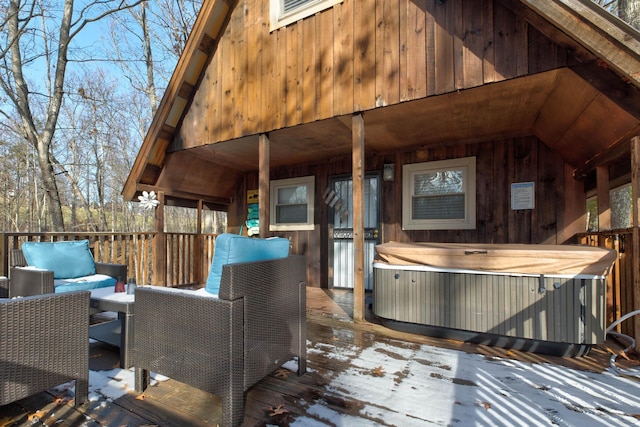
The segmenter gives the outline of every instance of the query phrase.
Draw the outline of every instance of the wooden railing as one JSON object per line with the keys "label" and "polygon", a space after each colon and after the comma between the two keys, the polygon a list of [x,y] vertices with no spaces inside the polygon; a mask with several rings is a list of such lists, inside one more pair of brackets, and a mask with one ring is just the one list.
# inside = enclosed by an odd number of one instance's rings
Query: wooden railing
{"label": "wooden railing", "polygon": [[[158,245],[156,241],[158,237],[156,232],[142,233],[105,233],[2,233],[0,244],[0,270],[4,276],[9,276],[9,254],[11,249],[19,248],[24,241],[52,241],[88,239],[96,261],[123,264],[127,264],[129,278],[135,278],[137,284],[156,284],[163,283],[170,286],[200,284],[206,280],[213,255],[214,242],[216,234],[162,233],[163,245]],[[165,266],[155,265],[158,250],[164,250]],[[155,276],[159,271],[164,277],[164,281]]]}
{"label": "wooden railing", "polygon": [[[175,233],[162,233],[163,245],[157,245],[158,234],[154,232],[142,233],[105,233],[2,233],[0,241],[0,271],[2,275],[9,276],[9,253],[11,248],[19,248],[24,241],[51,241],[88,239],[96,261],[123,264],[127,264],[129,277],[135,278],[137,284],[165,284],[169,286],[202,284],[206,281],[213,254],[216,234]],[[633,274],[632,261],[634,256],[633,249],[633,233],[629,229],[579,234],[579,243],[615,249],[619,255],[607,280],[607,325],[624,315],[634,310],[633,301]],[[617,328],[619,332],[633,336],[633,325],[631,320],[623,323]],[[164,266],[155,265],[157,258],[166,260]],[[158,257],[157,250],[164,250],[164,256]],[[164,275],[164,281],[153,275]]]}
{"label": "wooden railing", "polygon": [[[633,260],[635,256],[633,248],[633,235],[632,228],[580,234],[579,241],[583,244],[614,249],[618,252],[618,257],[607,280],[607,317],[606,322],[607,326],[627,313],[634,311],[634,293]],[[628,320],[617,327],[618,331],[630,336],[634,336],[633,320]]]}

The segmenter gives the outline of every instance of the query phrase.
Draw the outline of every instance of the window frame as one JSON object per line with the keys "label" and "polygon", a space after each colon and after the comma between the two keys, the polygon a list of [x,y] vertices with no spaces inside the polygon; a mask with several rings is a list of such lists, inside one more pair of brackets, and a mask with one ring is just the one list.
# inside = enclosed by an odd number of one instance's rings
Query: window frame
{"label": "window frame", "polygon": [[[300,177],[270,181],[270,187],[269,191],[270,195],[270,217],[269,231],[295,231],[314,230],[315,226],[314,212],[315,212],[315,176]],[[278,190],[281,189],[301,186],[306,186],[307,204],[307,223],[278,223],[276,215],[277,200]]]}
{"label": "window frame", "polygon": [[284,14],[284,0],[270,0],[270,31],[272,31],[313,15],[318,12],[322,11],[342,2],[344,0],[309,0],[304,4]]}
{"label": "window frame", "polygon": [[[441,230],[476,229],[476,156],[469,157],[403,165],[402,212],[402,230]],[[463,170],[463,192],[465,196],[464,219],[413,219],[412,202],[415,175],[431,172],[447,171],[452,169]]]}

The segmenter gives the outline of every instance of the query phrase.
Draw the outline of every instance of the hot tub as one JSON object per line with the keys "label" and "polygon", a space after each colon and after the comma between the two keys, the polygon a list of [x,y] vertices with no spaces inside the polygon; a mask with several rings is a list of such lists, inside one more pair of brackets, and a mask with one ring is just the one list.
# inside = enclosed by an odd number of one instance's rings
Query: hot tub
{"label": "hot tub", "polygon": [[477,343],[562,356],[579,356],[587,354],[592,346],[605,341],[606,278],[616,257],[615,251],[601,248],[572,245],[462,244],[438,243],[391,243],[377,245],[374,266],[373,311],[386,326],[405,331]]}

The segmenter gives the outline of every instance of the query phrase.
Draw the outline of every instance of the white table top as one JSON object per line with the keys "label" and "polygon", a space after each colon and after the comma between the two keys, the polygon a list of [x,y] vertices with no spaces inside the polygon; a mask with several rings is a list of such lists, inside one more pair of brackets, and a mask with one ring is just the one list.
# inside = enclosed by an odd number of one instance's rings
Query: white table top
{"label": "white table top", "polygon": [[105,300],[121,302],[134,302],[135,298],[135,294],[128,294],[125,292],[115,292],[115,286],[106,287],[94,289],[90,291],[92,299]]}

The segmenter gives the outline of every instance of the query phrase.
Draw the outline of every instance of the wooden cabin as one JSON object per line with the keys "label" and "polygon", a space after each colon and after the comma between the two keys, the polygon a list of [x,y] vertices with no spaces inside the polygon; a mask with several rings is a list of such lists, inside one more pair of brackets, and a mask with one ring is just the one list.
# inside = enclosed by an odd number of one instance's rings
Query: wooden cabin
{"label": "wooden cabin", "polygon": [[[576,235],[586,229],[585,201],[588,193],[597,191],[601,228],[607,228],[608,192],[614,182],[632,182],[638,206],[640,153],[640,33],[588,0],[206,0],[122,192],[131,201],[144,191],[157,191],[162,205],[176,205],[227,211],[230,232],[246,234],[252,224],[259,235],[290,237],[293,252],[307,255],[308,286],[355,288],[355,318],[362,315],[362,292],[371,286],[371,261],[376,243],[398,241],[559,244],[577,242]],[[414,178],[444,171],[457,183],[425,191],[441,203],[432,208],[410,202],[417,192]],[[162,232],[162,206],[156,213]],[[258,213],[259,223],[247,223]],[[437,209],[444,204],[455,211]]]}

